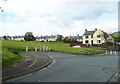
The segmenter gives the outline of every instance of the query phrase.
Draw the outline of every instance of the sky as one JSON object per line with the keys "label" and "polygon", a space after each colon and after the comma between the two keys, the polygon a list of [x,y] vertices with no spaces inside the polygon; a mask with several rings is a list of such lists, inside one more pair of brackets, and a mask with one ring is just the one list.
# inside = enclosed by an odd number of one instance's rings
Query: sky
{"label": "sky", "polygon": [[5,2],[4,0],[0,0],[0,5],[4,11],[5,12],[1,12],[0,10],[0,36],[7,35],[11,36],[20,35],[25,35],[26,32],[32,32],[34,36],[49,35],[53,35],[60,34],[64,36],[75,35],[83,35],[83,34],[86,28],[88,30],[93,30],[96,28],[104,31],[108,33],[112,33],[118,31],[118,1],[120,0],[8,0]]}

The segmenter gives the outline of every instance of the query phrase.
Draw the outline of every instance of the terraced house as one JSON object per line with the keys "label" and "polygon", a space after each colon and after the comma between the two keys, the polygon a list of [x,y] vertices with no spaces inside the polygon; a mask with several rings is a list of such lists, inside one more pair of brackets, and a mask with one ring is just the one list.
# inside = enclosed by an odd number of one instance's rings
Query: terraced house
{"label": "terraced house", "polygon": [[[91,31],[87,31],[89,30],[85,29],[85,33],[83,35],[83,44],[91,44],[89,45],[96,44],[101,44],[107,42],[105,41],[113,42],[114,40],[112,37],[101,30],[100,30],[96,28],[94,29],[96,30]],[[106,35],[107,35],[107,36],[106,37]]]}
{"label": "terraced house", "polygon": [[45,35],[47,36],[42,36],[42,34],[39,38],[38,36],[34,38],[37,40],[35,41],[39,41],[50,42],[50,41],[53,42],[57,41],[57,35],[53,35],[49,36]]}

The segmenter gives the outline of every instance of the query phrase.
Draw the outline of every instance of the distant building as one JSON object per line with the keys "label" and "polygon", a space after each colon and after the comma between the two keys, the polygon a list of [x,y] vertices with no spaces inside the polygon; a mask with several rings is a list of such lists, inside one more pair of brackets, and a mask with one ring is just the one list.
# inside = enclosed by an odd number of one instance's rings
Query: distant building
{"label": "distant building", "polygon": [[78,36],[73,36],[69,35],[71,36],[67,36],[63,39],[68,40],[74,41],[72,40],[76,41],[81,42],[84,40],[82,40],[82,36],[76,35]]}
{"label": "distant building", "polygon": [[35,40],[38,41],[45,41],[45,38],[47,37],[43,36],[37,37],[39,36],[35,37]]}
{"label": "distant building", "polygon": [[53,42],[57,41],[57,35],[53,35],[49,36],[45,35],[47,36],[43,36],[37,37],[39,36],[35,37],[36,41],[40,41],[49,42]]}
{"label": "distant building", "polygon": [[0,37],[0,40],[6,40],[2,37]]}
{"label": "distant building", "polygon": [[11,39],[12,40],[24,41],[24,36],[12,36]]}
{"label": "distant building", "polygon": [[89,45],[96,44],[101,44],[106,42],[107,41],[113,41],[114,40],[111,36],[107,34],[106,38],[105,36],[105,32],[103,32],[103,31],[96,28],[95,30],[91,31],[87,31],[87,29],[85,29],[85,33],[83,35],[83,44],[91,44]]}

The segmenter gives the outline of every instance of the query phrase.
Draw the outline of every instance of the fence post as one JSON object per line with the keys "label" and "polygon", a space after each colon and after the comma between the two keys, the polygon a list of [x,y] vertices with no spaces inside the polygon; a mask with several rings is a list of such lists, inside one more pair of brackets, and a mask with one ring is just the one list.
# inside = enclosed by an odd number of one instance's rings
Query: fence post
{"label": "fence post", "polygon": [[26,51],[28,51],[28,46],[26,46]]}
{"label": "fence post", "polygon": [[40,47],[40,52],[41,50],[41,45]]}
{"label": "fence post", "polygon": [[112,53],[112,51],[110,51],[110,56]]}
{"label": "fence post", "polygon": [[46,47],[46,51],[48,51],[48,47]]}
{"label": "fence post", "polygon": [[49,47],[49,52],[51,50]]}
{"label": "fence post", "polygon": [[37,47],[35,47],[35,51],[37,51]]}

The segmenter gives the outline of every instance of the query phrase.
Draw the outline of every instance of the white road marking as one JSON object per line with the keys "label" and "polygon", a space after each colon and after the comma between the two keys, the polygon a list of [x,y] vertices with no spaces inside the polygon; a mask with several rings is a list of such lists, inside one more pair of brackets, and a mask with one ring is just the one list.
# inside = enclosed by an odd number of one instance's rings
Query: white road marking
{"label": "white road marking", "polygon": [[35,60],[32,64],[27,67],[29,67],[33,66],[36,62],[36,58]]}

